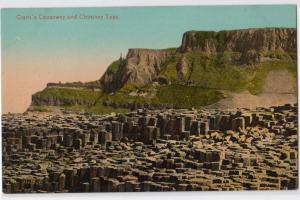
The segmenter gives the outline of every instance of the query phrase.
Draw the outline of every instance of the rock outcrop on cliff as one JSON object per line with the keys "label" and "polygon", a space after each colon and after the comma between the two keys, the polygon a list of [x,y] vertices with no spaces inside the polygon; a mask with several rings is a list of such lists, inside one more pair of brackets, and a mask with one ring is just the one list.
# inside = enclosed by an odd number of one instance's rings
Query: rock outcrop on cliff
{"label": "rock outcrop on cliff", "polygon": [[180,80],[181,79],[186,76],[189,70],[189,63],[185,56],[182,56],[176,66],[177,76]]}
{"label": "rock outcrop on cliff", "polygon": [[117,64],[118,65],[115,70],[108,69],[106,73],[104,74],[100,80],[100,83],[104,90],[108,91],[112,91],[118,89],[127,82],[131,82],[139,85],[143,85],[152,82],[154,78],[156,78],[160,70],[161,64],[167,60],[171,56],[175,54],[175,50],[169,50],[141,49],[129,49],[126,57],[123,61],[122,57]]}

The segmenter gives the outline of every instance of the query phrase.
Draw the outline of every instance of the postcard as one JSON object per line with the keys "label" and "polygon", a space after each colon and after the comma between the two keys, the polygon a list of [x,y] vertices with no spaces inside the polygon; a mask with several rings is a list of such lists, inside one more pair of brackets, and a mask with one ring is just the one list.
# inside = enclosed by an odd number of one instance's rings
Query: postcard
{"label": "postcard", "polygon": [[2,39],[2,180],[4,193],[53,193],[96,192],[203,191],[288,190],[298,189],[298,127],[297,70],[297,48],[296,5],[242,5],[128,7],[5,8],[1,9]]}

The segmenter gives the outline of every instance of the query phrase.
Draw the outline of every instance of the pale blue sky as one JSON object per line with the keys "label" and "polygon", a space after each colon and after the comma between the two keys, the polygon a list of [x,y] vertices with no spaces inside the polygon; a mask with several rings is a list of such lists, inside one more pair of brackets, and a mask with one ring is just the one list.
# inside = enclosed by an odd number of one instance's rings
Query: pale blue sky
{"label": "pale blue sky", "polygon": [[[189,6],[183,7],[134,7],[112,8],[70,8],[18,9],[6,9],[2,10],[2,43],[4,51],[8,53],[15,50],[34,51],[40,54],[47,53],[57,50],[59,54],[64,53],[90,53],[94,51],[100,51],[107,55],[121,52],[126,52],[127,48],[134,47],[156,48],[175,47],[180,45],[182,35],[185,31],[192,30],[214,30],[235,29],[255,27],[296,27],[296,6],[292,5],[283,5],[267,6],[259,5],[257,6],[197,6],[193,7]],[[72,21],[68,20],[62,21],[36,21],[32,20],[28,21],[16,20],[16,15],[72,15],[81,13],[92,15],[104,15],[106,14],[117,15],[121,18],[116,21],[80,20]]]}
{"label": "pale blue sky", "polygon": [[[54,82],[93,81],[99,79],[111,62],[119,58],[121,51],[125,56],[128,48],[167,48],[180,46],[183,33],[190,30],[217,30],[269,27],[296,27],[296,5],[287,5],[265,6],[260,5],[256,6],[208,6],[164,7],[133,7],[111,8],[41,8],[19,9],[1,9],[2,35],[2,82],[3,112],[24,112],[30,104],[32,94],[45,88],[48,82]],[[17,15],[27,16],[32,15],[62,15],[67,16],[76,14],[95,15],[118,15],[120,19],[116,21],[100,20],[51,21],[31,20],[16,20]]]}

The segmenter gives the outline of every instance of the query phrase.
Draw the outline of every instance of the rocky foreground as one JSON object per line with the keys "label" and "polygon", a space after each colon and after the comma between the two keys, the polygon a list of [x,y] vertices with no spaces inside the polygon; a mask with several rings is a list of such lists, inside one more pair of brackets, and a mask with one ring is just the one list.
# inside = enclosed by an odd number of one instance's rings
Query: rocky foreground
{"label": "rocky foreground", "polygon": [[40,113],[10,114],[2,116],[3,128],[2,132],[3,150],[3,192],[8,193],[54,192],[117,192],[150,191],[233,190],[285,190],[298,188],[298,134],[297,105],[286,104],[286,105],[267,108],[259,108],[251,110],[241,109],[237,111],[197,110],[160,110],[154,111],[140,110],[128,114],[108,115],[83,115],[67,114],[63,115]]}

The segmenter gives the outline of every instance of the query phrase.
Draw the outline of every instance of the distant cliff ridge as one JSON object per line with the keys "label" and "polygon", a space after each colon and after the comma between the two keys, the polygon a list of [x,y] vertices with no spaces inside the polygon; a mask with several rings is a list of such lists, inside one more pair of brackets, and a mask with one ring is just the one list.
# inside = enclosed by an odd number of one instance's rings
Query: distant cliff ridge
{"label": "distant cliff ridge", "polygon": [[[98,104],[116,107],[127,105],[136,105],[132,107],[144,107],[141,105],[175,105],[175,107],[186,107],[204,105],[208,105],[226,97],[222,93],[229,91],[233,92],[247,90],[252,94],[256,95],[262,92],[264,80],[270,70],[287,70],[296,80],[297,38],[296,28],[251,28],[247,29],[222,31],[188,31],[183,34],[181,45],[177,48],[159,49],[147,49],[135,48],[129,49],[125,58],[121,57],[117,60],[113,61],[99,80],[84,83],[80,82],[68,83],[48,83],[46,90],[33,95],[33,105],[85,105],[94,106]],[[68,90],[67,98],[61,90],[54,90],[55,88],[68,89],[86,89],[101,92],[91,100],[85,100],[85,92],[78,101],[79,91],[73,92]],[[51,95],[47,94],[47,88],[51,89]],[[187,93],[181,97],[179,93]]]}
{"label": "distant cliff ridge", "polygon": [[290,28],[266,28],[262,29],[248,29],[225,31],[213,32],[215,31],[189,31],[184,33],[181,46],[180,47],[181,52],[195,51],[197,50],[209,52],[218,52],[229,51],[245,53],[250,50],[254,50],[258,52],[279,51],[284,51],[288,52],[292,51],[296,51],[297,46],[296,35],[296,29]]}

